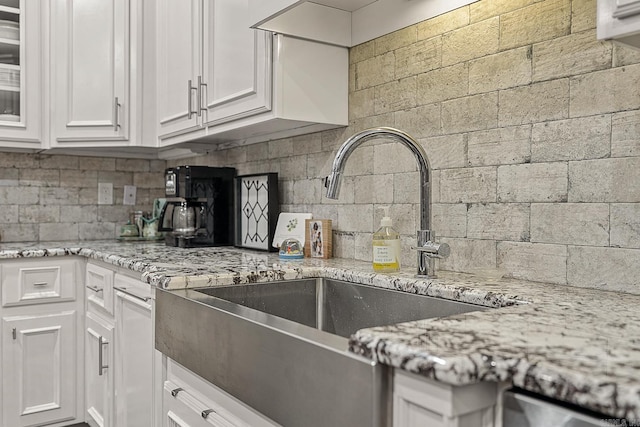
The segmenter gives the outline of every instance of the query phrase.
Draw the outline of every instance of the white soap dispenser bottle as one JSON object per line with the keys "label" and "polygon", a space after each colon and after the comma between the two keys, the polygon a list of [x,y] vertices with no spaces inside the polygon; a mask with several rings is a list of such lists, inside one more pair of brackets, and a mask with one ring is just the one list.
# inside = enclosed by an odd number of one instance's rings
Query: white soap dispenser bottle
{"label": "white soap dispenser bottle", "polygon": [[401,253],[400,234],[394,229],[392,220],[389,216],[389,206],[383,206],[385,213],[381,221],[379,229],[374,233],[372,242],[373,246],[373,269],[377,272],[396,272],[400,270],[400,257]]}

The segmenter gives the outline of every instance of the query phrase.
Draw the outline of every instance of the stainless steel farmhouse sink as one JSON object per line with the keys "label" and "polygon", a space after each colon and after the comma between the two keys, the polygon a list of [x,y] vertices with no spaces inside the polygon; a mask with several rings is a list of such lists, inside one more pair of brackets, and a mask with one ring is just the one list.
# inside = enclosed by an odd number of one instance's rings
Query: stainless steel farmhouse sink
{"label": "stainless steel farmhouse sink", "polygon": [[390,426],[390,368],[348,352],[348,337],[359,329],[414,320],[446,316],[485,309],[480,306],[341,281],[324,279],[299,280],[168,291],[159,289],[156,298],[156,348],[160,351],[278,423],[287,426]]}

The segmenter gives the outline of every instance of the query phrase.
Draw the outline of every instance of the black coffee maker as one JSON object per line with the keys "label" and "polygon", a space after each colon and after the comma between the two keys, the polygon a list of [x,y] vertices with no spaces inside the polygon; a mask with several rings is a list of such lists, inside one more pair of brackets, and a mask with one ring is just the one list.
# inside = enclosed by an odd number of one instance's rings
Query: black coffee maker
{"label": "black coffee maker", "polygon": [[161,212],[159,220],[159,231],[165,231],[165,245],[180,247],[222,246],[234,245],[234,178],[236,173],[235,168],[198,166],[179,166],[165,170],[165,193],[167,201]]}

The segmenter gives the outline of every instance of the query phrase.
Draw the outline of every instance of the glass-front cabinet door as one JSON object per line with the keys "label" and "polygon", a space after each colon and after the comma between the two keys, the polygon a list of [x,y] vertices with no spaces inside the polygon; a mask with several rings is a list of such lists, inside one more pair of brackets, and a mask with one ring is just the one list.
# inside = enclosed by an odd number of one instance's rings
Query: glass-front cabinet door
{"label": "glass-front cabinet door", "polygon": [[42,54],[41,27],[41,1],[27,0],[0,0],[0,146],[4,147],[27,148],[38,147],[40,143],[42,93],[41,72]]}

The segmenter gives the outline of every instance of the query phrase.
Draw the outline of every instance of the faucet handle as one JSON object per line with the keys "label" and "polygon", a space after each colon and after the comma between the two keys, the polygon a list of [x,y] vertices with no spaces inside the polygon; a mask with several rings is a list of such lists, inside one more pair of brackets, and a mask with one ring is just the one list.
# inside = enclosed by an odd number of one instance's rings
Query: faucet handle
{"label": "faucet handle", "polygon": [[446,243],[440,243],[428,241],[421,246],[411,247],[411,249],[423,253],[430,258],[440,258],[438,259],[446,258],[450,255],[451,251],[450,246]]}

